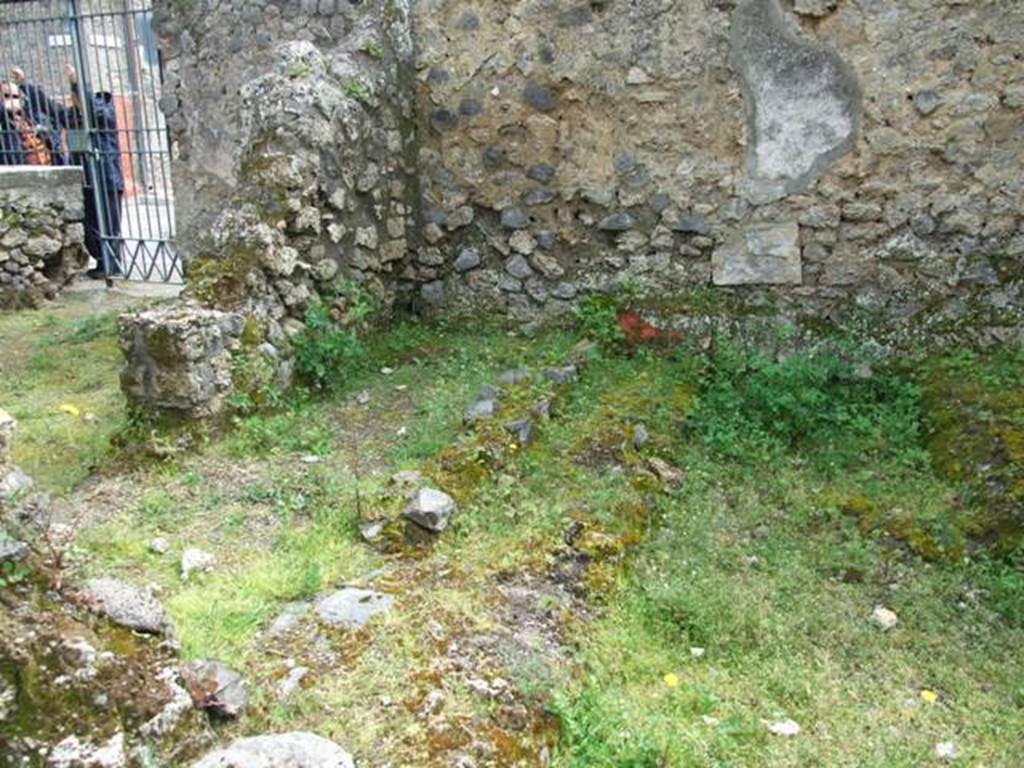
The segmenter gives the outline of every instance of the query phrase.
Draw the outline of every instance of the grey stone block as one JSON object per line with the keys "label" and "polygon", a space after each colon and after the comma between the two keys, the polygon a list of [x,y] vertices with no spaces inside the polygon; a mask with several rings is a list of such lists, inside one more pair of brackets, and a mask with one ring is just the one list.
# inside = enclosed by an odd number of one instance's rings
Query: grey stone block
{"label": "grey stone block", "polygon": [[799,228],[795,221],[781,224],[752,225],[728,238],[713,254],[712,261],[714,283],[721,286],[762,284],[799,285],[802,281],[801,254],[798,241]]}

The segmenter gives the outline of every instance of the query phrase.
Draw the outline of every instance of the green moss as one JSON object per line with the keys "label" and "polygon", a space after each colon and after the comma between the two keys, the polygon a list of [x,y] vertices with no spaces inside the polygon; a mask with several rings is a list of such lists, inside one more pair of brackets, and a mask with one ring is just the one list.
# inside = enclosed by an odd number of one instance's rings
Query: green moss
{"label": "green moss", "polygon": [[986,356],[970,353],[953,354],[929,360],[922,378],[923,414],[928,428],[926,442],[935,472],[963,488],[966,501],[971,508],[965,517],[973,537],[986,541],[998,552],[1012,551],[1024,538],[1023,488],[1024,484],[1024,393],[1020,390],[1018,377],[1024,375],[1024,364],[1012,351]]}
{"label": "green moss", "polygon": [[200,256],[190,262],[188,273],[188,285],[185,292],[187,296],[194,298],[204,304],[227,308],[238,304],[246,297],[246,278],[256,267],[258,262],[254,253],[243,249],[236,249],[218,257]]}
{"label": "green moss", "polygon": [[311,69],[305,64],[301,62],[292,62],[285,71],[286,76],[293,79],[297,79],[311,74]]}
{"label": "green moss", "polygon": [[847,497],[840,502],[840,509],[843,513],[854,517],[862,534],[868,534],[876,529],[881,521],[881,513],[877,504],[872,500],[862,495],[852,495]]}
{"label": "green moss", "polygon": [[13,447],[13,460],[47,493],[63,493],[110,458],[109,439],[125,423],[124,399],[117,384],[124,359],[118,347],[115,323],[117,314],[128,309],[128,298],[112,295],[97,303],[93,294],[69,294],[44,309],[0,316],[0,346],[4,351],[0,384],[0,405],[19,421]]}
{"label": "green moss", "polygon": [[260,345],[265,339],[265,331],[263,326],[255,316],[248,315],[245,320],[240,337],[241,344],[247,348],[253,348]]}

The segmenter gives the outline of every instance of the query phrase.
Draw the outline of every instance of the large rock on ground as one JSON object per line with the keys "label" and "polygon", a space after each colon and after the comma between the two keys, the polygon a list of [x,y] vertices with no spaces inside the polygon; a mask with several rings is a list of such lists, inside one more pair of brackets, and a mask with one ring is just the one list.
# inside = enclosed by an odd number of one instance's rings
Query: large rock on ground
{"label": "large rock on ground", "polygon": [[439,533],[445,529],[456,507],[454,500],[447,494],[442,491],[432,488],[423,488],[418,491],[404,511],[404,516],[421,527],[432,532]]}
{"label": "large rock on ground", "polygon": [[101,746],[97,747],[74,736],[69,736],[54,747],[47,756],[46,763],[47,768],[127,768],[128,764],[124,746],[124,734],[119,732]]}
{"label": "large rock on ground", "polygon": [[17,467],[11,463],[11,458],[14,436],[17,426],[16,420],[4,410],[0,408],[0,501],[9,500],[30,489],[33,484],[32,480]]}
{"label": "large rock on ground", "polygon": [[393,599],[390,595],[351,587],[347,587],[317,600],[315,608],[318,617],[327,625],[349,629],[356,629],[362,627],[374,616],[385,613],[393,604]]}
{"label": "large rock on ground", "polygon": [[170,629],[170,622],[160,603],[146,590],[116,579],[104,577],[90,580],[86,583],[82,596],[89,609],[108,618],[115,623],[133,630],[155,634],[163,633]]}
{"label": "large rock on ground", "polygon": [[355,768],[350,755],[338,745],[324,738],[308,732],[292,732],[238,739],[226,748],[209,754],[193,764],[191,768]]}
{"label": "large rock on ground", "polygon": [[33,481],[23,472],[17,467],[9,465],[5,467],[0,465],[0,500],[10,500],[23,493],[29,490],[33,487]]}

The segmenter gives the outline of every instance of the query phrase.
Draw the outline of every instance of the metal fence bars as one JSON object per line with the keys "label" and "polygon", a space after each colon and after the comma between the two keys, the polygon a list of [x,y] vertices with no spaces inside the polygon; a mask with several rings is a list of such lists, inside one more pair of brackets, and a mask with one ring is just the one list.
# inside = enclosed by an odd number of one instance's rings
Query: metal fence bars
{"label": "metal fence bars", "polygon": [[70,164],[83,166],[86,216],[86,248],[106,274],[147,281],[184,282],[183,270],[174,247],[174,223],[168,131],[160,109],[161,65],[152,25],[151,0],[0,0],[0,96],[0,164]]}

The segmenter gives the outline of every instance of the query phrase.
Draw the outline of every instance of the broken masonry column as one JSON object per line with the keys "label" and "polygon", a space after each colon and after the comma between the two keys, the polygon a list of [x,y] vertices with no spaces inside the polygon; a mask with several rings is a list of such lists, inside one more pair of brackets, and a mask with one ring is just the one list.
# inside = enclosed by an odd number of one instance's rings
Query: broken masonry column
{"label": "broken masonry column", "polygon": [[245,321],[241,314],[200,307],[196,302],[186,301],[123,316],[120,320],[121,345],[126,361],[121,377],[122,389],[132,409],[157,417],[178,420],[193,420],[214,417],[223,412],[232,387],[232,354],[240,347]]}
{"label": "broken masonry column", "polygon": [[[121,385],[131,406],[146,413],[191,420],[215,417],[231,407],[257,408],[269,393],[291,386],[296,339],[311,317],[329,316],[339,329],[348,329],[363,319],[368,305],[385,318],[395,302],[414,231],[418,197],[413,179],[416,151],[412,115],[415,87],[407,3],[388,0],[317,5],[291,0],[257,9],[248,4],[223,4],[196,14],[169,0],[159,0],[155,26],[168,60],[168,85],[162,105],[178,152],[171,167],[179,208],[177,230],[188,283],[180,303],[122,318],[121,335],[126,364]],[[221,70],[227,79],[208,77],[211,70]]]}

